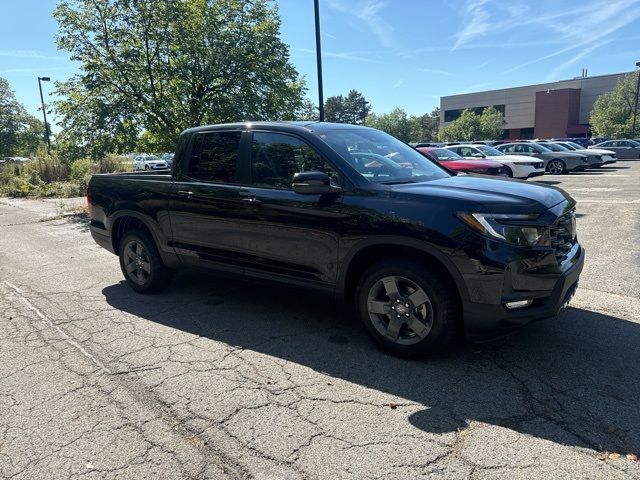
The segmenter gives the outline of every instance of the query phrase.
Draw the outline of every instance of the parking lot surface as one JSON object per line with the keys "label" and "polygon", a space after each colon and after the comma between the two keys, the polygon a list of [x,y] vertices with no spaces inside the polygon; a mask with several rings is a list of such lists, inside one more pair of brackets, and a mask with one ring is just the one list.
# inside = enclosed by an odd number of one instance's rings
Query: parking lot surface
{"label": "parking lot surface", "polygon": [[565,189],[578,200],[578,235],[588,254],[577,295],[559,317],[535,323],[504,339],[480,345],[460,343],[443,355],[418,362],[391,357],[376,349],[342,305],[309,292],[188,272],[179,274],[166,292],[152,296],[137,295],[124,284],[116,257],[94,245],[83,218],[61,216],[56,202],[0,199],[0,478],[255,478],[266,479],[541,478],[640,478],[640,416],[637,408],[640,385],[640,162],[620,162],[599,170],[538,180]]}

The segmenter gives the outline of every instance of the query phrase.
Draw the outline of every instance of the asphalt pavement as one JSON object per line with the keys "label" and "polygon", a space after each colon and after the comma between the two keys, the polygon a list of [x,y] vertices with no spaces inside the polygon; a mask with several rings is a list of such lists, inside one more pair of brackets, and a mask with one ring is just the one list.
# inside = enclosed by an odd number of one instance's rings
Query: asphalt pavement
{"label": "asphalt pavement", "polygon": [[445,354],[422,361],[401,360],[377,350],[344,306],[310,292],[192,272],[180,273],[166,292],[152,296],[137,295],[124,284],[116,257],[94,245],[83,217],[62,215],[77,199],[68,202],[0,199],[0,478],[30,479],[103,478],[411,479],[420,478],[465,479],[640,478],[640,427],[640,241],[640,162],[621,162],[601,170],[539,180],[565,189],[578,200],[578,233],[588,257],[576,296],[559,317],[535,323],[504,339],[480,345],[460,342]]}

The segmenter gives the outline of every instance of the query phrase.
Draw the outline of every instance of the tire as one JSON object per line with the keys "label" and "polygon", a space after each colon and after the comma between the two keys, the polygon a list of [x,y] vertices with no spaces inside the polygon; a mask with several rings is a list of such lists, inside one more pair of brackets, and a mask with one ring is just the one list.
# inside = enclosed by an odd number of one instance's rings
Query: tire
{"label": "tire", "polygon": [[358,284],[354,299],[357,313],[371,337],[384,350],[395,355],[412,358],[434,354],[446,348],[454,337],[460,314],[454,285],[440,274],[422,265],[402,259],[391,259],[375,263],[364,272]]}
{"label": "tire", "polygon": [[144,170],[148,171],[150,169],[149,165],[145,165]]}
{"label": "tire", "polygon": [[172,276],[172,271],[165,266],[158,252],[154,241],[148,233],[140,230],[131,230],[124,235],[120,242],[118,250],[121,270],[129,286],[138,293],[149,294],[161,291],[169,284]]}
{"label": "tire", "polygon": [[554,160],[549,161],[547,165],[547,172],[554,175],[558,175],[566,173],[567,171],[565,163],[561,160],[557,159],[552,159]]}
{"label": "tire", "polygon": [[507,166],[504,166],[505,172],[508,178],[513,178],[513,172],[511,168]]}

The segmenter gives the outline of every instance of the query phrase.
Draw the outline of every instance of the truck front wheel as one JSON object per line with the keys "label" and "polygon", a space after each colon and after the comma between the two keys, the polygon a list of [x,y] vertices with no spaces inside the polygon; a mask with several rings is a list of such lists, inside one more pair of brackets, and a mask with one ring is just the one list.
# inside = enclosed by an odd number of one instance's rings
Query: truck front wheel
{"label": "truck front wheel", "polygon": [[159,292],[169,284],[171,277],[171,270],[165,266],[157,250],[155,243],[148,233],[141,230],[133,230],[126,233],[120,242],[119,251],[120,267],[125,278],[130,287],[137,292],[146,294]]}
{"label": "truck front wheel", "polygon": [[459,310],[453,285],[439,273],[422,265],[401,259],[377,262],[364,272],[356,290],[355,300],[358,313],[370,335],[383,349],[400,356],[415,357],[427,355],[444,349],[454,337],[459,316]]}

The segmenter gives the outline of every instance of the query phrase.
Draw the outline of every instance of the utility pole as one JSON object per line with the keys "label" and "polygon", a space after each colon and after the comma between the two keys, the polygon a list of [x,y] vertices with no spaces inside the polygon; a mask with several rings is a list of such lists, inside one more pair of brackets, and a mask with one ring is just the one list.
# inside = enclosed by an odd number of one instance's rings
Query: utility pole
{"label": "utility pole", "polygon": [[[638,114],[638,98],[640,94],[640,70],[637,70],[638,77],[637,82],[634,103],[634,113],[633,117],[632,136],[634,139],[637,136],[636,131],[636,121]],[[636,62],[636,67],[640,67],[640,62]]]}
{"label": "utility pole", "polygon": [[314,0],[315,23],[316,43],[317,66],[318,82],[319,108],[319,118],[320,122],[324,122],[324,111],[323,88],[322,68],[321,45],[320,20],[319,15],[319,0]]}
{"label": "utility pole", "polygon": [[47,153],[50,154],[50,148],[51,150],[50,141],[50,135],[49,128],[46,116],[46,112],[41,83],[42,80],[46,82],[50,81],[50,77],[38,77],[39,90],[40,94],[43,114],[45,127],[45,134],[47,145]]}

